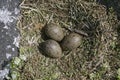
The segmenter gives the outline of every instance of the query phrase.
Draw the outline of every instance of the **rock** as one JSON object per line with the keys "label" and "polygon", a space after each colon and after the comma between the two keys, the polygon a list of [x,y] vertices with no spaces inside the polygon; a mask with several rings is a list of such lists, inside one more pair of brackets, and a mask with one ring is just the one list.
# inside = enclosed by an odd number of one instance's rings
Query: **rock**
{"label": "rock", "polygon": [[16,28],[16,24],[18,17],[20,11],[19,8],[20,1],[18,0],[1,0],[0,5],[0,80],[2,80],[3,79],[5,75],[2,75],[6,73],[3,71],[7,71],[2,69],[5,69],[5,66],[8,65],[9,61],[14,57],[18,55],[18,51],[19,41],[20,38],[18,29]]}

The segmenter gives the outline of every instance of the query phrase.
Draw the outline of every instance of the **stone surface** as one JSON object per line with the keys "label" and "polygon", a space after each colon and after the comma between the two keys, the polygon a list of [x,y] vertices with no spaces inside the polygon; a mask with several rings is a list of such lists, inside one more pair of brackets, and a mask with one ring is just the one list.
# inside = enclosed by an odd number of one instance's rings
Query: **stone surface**
{"label": "stone surface", "polygon": [[18,29],[16,28],[16,24],[19,14],[20,10],[19,9],[20,0],[0,0],[0,80],[2,80],[5,74],[7,74],[9,70],[5,69],[5,66],[8,65],[9,62],[13,57],[18,55],[18,51],[19,43],[20,38]]}

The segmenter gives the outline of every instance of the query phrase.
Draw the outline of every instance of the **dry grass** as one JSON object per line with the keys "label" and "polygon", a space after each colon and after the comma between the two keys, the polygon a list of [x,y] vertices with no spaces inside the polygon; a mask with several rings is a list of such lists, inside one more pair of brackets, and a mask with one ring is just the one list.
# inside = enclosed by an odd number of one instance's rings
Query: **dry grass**
{"label": "dry grass", "polygon": [[[106,10],[106,6],[100,5],[95,2],[80,0],[24,0],[21,4],[21,13],[22,15],[18,25],[21,35],[20,51],[20,55],[27,55],[27,60],[24,62],[22,62],[22,66],[16,71],[20,74],[17,78],[20,80],[116,80],[118,75],[117,76],[117,71],[120,67],[120,51],[119,32],[120,32],[119,23],[115,14],[112,10],[112,8],[107,14]],[[66,29],[74,29],[79,30],[89,35],[83,37],[83,41],[80,47],[73,51],[71,51],[69,55],[65,56],[60,59],[51,59],[42,55],[39,51],[38,47],[40,43],[44,41],[41,36],[41,31],[45,24],[49,22],[50,21],[52,21],[56,23],[56,24],[60,24],[66,33],[70,32]]]}

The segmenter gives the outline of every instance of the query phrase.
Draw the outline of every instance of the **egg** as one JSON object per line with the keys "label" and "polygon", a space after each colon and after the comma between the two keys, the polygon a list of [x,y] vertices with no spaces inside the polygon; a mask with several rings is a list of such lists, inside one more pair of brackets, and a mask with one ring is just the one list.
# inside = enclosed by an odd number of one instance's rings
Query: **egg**
{"label": "egg", "polygon": [[62,55],[62,50],[59,44],[59,43],[54,40],[46,40],[46,41],[42,43],[42,50],[44,53],[46,55],[52,58],[60,58]]}
{"label": "egg", "polygon": [[62,28],[58,25],[54,23],[50,23],[46,25],[44,29],[45,29],[45,33],[47,36],[47,37],[56,41],[60,41],[64,38],[64,34]]}
{"label": "egg", "polygon": [[61,43],[61,46],[63,50],[72,50],[80,46],[80,45],[82,41],[82,36],[78,35],[80,34],[74,33],[70,33],[69,35],[65,36]]}

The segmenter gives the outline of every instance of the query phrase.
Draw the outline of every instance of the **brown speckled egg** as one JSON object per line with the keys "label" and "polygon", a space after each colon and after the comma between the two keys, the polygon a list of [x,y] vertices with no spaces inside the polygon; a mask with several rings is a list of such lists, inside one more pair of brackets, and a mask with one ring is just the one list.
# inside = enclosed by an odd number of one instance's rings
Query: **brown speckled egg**
{"label": "brown speckled egg", "polygon": [[64,37],[64,39],[62,41],[61,46],[63,50],[72,50],[80,46],[80,45],[82,41],[82,36],[78,35],[80,34],[74,33],[72,33]]}
{"label": "brown speckled egg", "polygon": [[50,23],[46,25],[45,28],[45,34],[50,38],[56,41],[61,41],[63,39],[64,35],[62,28],[58,25],[53,23]]}
{"label": "brown speckled egg", "polygon": [[44,53],[45,54],[50,57],[55,58],[60,58],[62,55],[62,50],[59,44],[54,40],[48,40],[44,42],[43,42],[42,46],[42,50]]}

